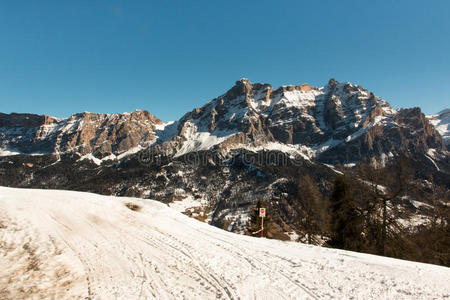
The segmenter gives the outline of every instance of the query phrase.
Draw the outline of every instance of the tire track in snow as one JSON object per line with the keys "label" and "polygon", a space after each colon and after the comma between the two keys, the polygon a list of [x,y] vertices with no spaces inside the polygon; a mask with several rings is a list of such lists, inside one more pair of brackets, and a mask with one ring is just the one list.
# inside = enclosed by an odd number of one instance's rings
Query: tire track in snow
{"label": "tire track in snow", "polygon": [[[184,272],[190,276],[195,280],[196,278],[189,274],[191,273],[195,273],[216,290],[220,292],[220,294],[224,294],[228,295],[229,299],[240,299],[237,295],[229,289],[228,285],[225,285],[210,272],[207,271],[202,265],[197,262],[200,261],[191,254],[182,248],[188,246],[171,235],[162,232],[156,228],[152,228],[150,229],[159,235],[150,235],[147,231],[141,232],[141,233],[145,239],[132,234],[134,238],[143,242],[155,248],[165,248],[161,245],[170,247],[175,253],[179,253],[181,255],[175,255],[174,252],[170,252],[170,255],[179,261],[186,261],[186,259],[190,262],[194,264],[195,270],[177,270],[183,272]],[[135,221],[129,219],[126,221],[135,226]],[[181,246],[177,243],[184,244]],[[212,277],[209,279],[206,277]]]}
{"label": "tire track in snow", "polygon": [[[231,288],[228,282],[224,279],[223,278],[219,279],[210,271],[205,269],[200,262],[201,261],[198,256],[197,258],[196,256],[185,251],[183,251],[181,247],[176,247],[172,246],[169,241],[168,245],[172,247],[173,249],[181,252],[188,257],[194,262],[196,262],[197,267],[203,271],[203,274],[206,274],[212,278],[221,288],[228,295],[229,299],[240,299],[236,294],[233,288]],[[165,234],[173,240],[183,244],[184,247],[188,247],[189,245],[181,241],[180,241],[173,236],[169,234]],[[190,252],[194,254],[194,251]]]}
{"label": "tire track in snow", "polygon": [[[230,251],[234,249],[236,254],[239,254],[239,256],[247,260],[250,264],[254,266],[258,265],[261,266],[261,265],[265,266],[268,272],[276,271],[276,272],[292,284],[298,287],[304,292],[314,299],[318,299],[321,298],[305,286],[299,282],[292,281],[289,276],[278,270],[273,270],[273,268],[267,264],[262,260],[257,258],[253,255],[246,253],[240,248],[234,244],[217,236],[211,236],[209,232],[202,231],[202,235],[208,236],[220,241],[230,246],[227,250]],[[250,257],[253,256],[253,258],[258,264],[251,263],[248,257]]]}
{"label": "tire track in snow", "polygon": [[[255,257],[254,253],[249,253],[242,250],[242,248],[220,237],[220,234],[216,235],[213,235],[209,232],[201,230],[196,230],[200,233],[198,236],[209,242],[221,241],[224,244],[215,246],[221,247],[229,252],[234,254],[235,257],[239,257],[243,259],[249,263],[253,268],[263,271],[260,266],[264,266],[266,270],[264,271],[268,274],[270,274],[274,271],[273,268],[267,264],[262,260]],[[320,298],[303,285],[290,279],[287,275],[276,269],[275,272],[287,281],[298,290],[310,297],[314,299]],[[248,257],[252,257],[258,264],[253,263]],[[211,239],[204,239],[205,235],[206,236]],[[228,245],[228,248],[223,246]],[[293,293],[297,295],[299,293]],[[180,221],[176,220],[178,222]]]}
{"label": "tire track in snow", "polygon": [[[207,269],[203,266],[202,259],[195,255],[196,250],[192,248],[189,244],[178,239],[174,236],[168,233],[165,233],[154,227],[150,229],[159,234],[157,239],[155,234],[151,235],[146,231],[140,232],[145,238],[145,240],[134,235],[135,238],[147,244],[150,239],[153,247],[162,248],[161,245],[168,246],[173,250],[188,259],[188,261],[193,263],[196,269],[195,273],[199,276],[215,289],[220,292],[220,295],[227,295],[229,299],[240,299],[233,287],[225,279],[220,276],[215,275],[212,271]],[[134,227],[140,226],[135,219],[129,218],[129,214],[125,216],[127,222]],[[184,260],[178,256],[176,256],[177,259]],[[162,239],[155,242],[158,238]]]}

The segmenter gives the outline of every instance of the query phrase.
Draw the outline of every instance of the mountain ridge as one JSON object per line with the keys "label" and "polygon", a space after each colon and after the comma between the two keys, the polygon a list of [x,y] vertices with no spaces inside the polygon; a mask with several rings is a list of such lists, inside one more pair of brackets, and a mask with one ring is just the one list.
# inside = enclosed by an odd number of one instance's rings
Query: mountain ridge
{"label": "mountain ridge", "polygon": [[[449,138],[448,127],[449,119],[438,120],[439,116],[449,114],[445,111],[425,118],[419,108],[394,110],[387,102],[360,86],[347,82],[341,83],[331,78],[327,85],[318,88],[306,84],[281,86],[275,89],[270,84],[252,83],[246,78],[241,78],[224,94],[211,100],[201,107],[188,112],[176,122],[164,123],[146,111],[118,114],[77,113],[67,118],[56,118],[46,115],[20,114],[0,114],[0,151],[3,156],[16,153],[29,154],[47,154],[65,152],[77,152],[83,155],[90,155],[99,159],[117,157],[128,152],[132,153],[157,143],[172,142],[165,148],[173,148],[174,155],[179,156],[191,151],[204,150],[217,146],[224,151],[239,147],[253,148],[272,144],[312,159],[318,158],[328,162],[360,161],[364,155],[342,156],[332,152],[332,148],[348,148],[355,144],[362,144],[371,155],[387,155],[394,152],[419,150],[425,154],[430,148],[443,152]],[[391,144],[381,143],[379,137],[388,134],[409,136],[401,141],[401,149]],[[411,131],[399,134],[401,127],[408,127],[412,118],[417,118],[420,124],[415,124],[415,130],[423,130],[426,136],[422,139]],[[445,139],[443,143],[427,123],[427,119]],[[412,145],[407,145],[408,139],[413,139]]]}
{"label": "mountain ridge", "polygon": [[14,152],[26,154],[57,154],[67,152],[78,152],[83,155],[90,154],[100,158],[111,155],[117,155],[139,146],[143,148],[151,143],[157,137],[153,134],[163,122],[146,111],[138,110],[130,113],[116,114],[102,114],[85,112],[74,114],[67,118],[55,118],[47,115],[17,114],[0,114],[0,125],[1,149],[5,152]]}

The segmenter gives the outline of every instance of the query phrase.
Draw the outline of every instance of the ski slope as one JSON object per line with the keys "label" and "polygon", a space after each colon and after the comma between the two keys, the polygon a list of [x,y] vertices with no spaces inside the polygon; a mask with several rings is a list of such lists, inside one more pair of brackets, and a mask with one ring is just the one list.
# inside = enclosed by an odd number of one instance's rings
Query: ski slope
{"label": "ski slope", "polygon": [[[227,232],[190,218],[156,201],[110,197],[86,193],[63,191],[15,189],[0,187],[0,299],[74,299],[308,299],[348,298],[367,299],[419,299],[448,298],[450,290],[450,269],[442,267],[295,243],[248,237]],[[132,211],[123,204],[131,202],[142,206],[140,211]]]}

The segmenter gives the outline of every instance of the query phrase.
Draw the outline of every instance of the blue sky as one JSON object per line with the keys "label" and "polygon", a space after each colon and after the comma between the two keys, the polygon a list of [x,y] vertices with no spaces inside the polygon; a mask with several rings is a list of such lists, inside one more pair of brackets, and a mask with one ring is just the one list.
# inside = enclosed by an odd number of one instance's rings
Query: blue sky
{"label": "blue sky", "polygon": [[350,81],[361,85],[389,101],[394,108],[418,106],[426,113],[434,113],[450,106],[450,1],[324,1],[113,1],[0,1],[0,112],[28,112],[65,117],[73,113],[83,111],[111,113],[145,109],[165,121],[177,119],[186,112],[200,106],[229,89],[238,78],[247,77],[253,82],[269,83],[274,85],[309,83],[316,86],[323,86],[332,76],[339,81]]}

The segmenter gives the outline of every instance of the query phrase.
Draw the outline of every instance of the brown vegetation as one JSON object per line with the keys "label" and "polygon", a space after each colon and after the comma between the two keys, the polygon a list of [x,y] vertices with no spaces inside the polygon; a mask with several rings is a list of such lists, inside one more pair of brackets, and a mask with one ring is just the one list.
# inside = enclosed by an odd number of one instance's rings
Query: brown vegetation
{"label": "brown vegetation", "polygon": [[126,205],[125,206],[131,210],[134,211],[140,211],[142,207],[134,203],[128,202],[124,204]]}

